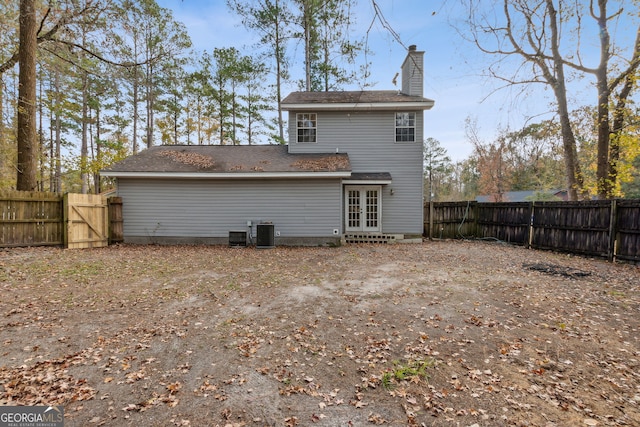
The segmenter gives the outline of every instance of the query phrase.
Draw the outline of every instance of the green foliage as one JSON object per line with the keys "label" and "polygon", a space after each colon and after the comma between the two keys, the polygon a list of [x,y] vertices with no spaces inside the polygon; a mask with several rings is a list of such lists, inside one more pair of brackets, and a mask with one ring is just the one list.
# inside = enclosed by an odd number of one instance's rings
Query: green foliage
{"label": "green foliage", "polygon": [[227,48],[215,48],[213,52],[213,84],[217,95],[214,100],[217,112],[217,120],[219,124],[219,144],[236,144],[238,140],[237,138],[236,119],[242,114],[236,109],[237,87],[244,78],[244,74],[247,70],[247,63],[234,46]]}
{"label": "green foliage", "polygon": [[435,366],[435,360],[431,359],[425,360],[413,360],[405,362],[397,361],[393,362],[394,367],[382,374],[381,381],[384,388],[388,390],[393,388],[398,383],[409,380],[417,381],[419,380],[428,378],[427,369],[431,367]]}
{"label": "green foliage", "polygon": [[536,191],[533,195],[526,197],[525,200],[530,201],[560,201],[561,199],[550,192],[542,191]]}
{"label": "green foliage", "polygon": [[445,148],[441,146],[439,141],[433,138],[427,138],[423,143],[423,147],[424,160],[423,164],[425,184],[425,201],[436,200],[440,200],[442,196],[446,196],[451,194],[451,180],[449,178],[453,172],[453,166],[450,157],[448,156]]}
{"label": "green foliage", "polygon": [[497,135],[493,141],[487,142],[479,140],[475,122],[467,120],[467,134],[474,147],[473,157],[477,166],[477,180],[478,190],[480,194],[490,195],[494,201],[501,201],[504,193],[511,191],[534,190],[542,191],[552,189],[565,188],[564,177],[564,168],[561,150],[561,137],[558,125],[553,120],[529,125],[517,131],[503,131]]}
{"label": "green foliage", "polygon": [[265,71],[270,72],[274,77],[274,83],[269,86],[272,90],[278,112],[275,125],[279,131],[275,140],[284,141],[284,121],[281,107],[282,93],[282,86],[289,78],[289,60],[287,54],[287,44],[291,36],[291,24],[294,19],[286,1],[280,0],[266,0],[259,2],[252,2],[240,0],[227,0],[228,6],[242,18],[243,25],[248,29],[257,33],[259,37],[259,47],[266,51],[261,56],[267,60]]}
{"label": "green foliage", "polygon": [[305,72],[306,80],[299,82],[299,86],[307,91],[322,91],[339,90],[345,83],[361,82],[360,86],[365,86],[364,82],[369,75],[361,73],[359,69],[348,69],[354,66],[359,54],[366,51],[364,40],[354,40],[350,30],[356,19],[352,11],[353,0],[292,0],[298,11],[295,21],[298,29],[292,35],[301,41],[305,48]]}
{"label": "green foliage", "polygon": [[[170,10],[160,7],[155,0],[124,0],[115,2],[57,2],[46,17],[43,30],[60,20],[64,23],[54,39],[40,45],[38,56],[38,109],[44,119],[40,135],[39,172],[40,188],[58,191],[66,185],[76,184],[78,169],[84,176],[85,185],[97,189],[97,171],[127,153],[136,152],[141,144],[191,144],[272,142],[286,144],[280,105],[282,84],[289,78],[291,65],[288,49],[295,44],[305,46],[312,90],[337,90],[346,82],[364,82],[367,72],[354,71],[356,60],[365,51],[361,40],[353,38],[353,0],[226,0],[232,11],[238,13],[247,29],[258,35],[258,44],[245,56],[235,47],[222,47],[198,54],[188,52],[190,42],[184,25],[175,21]],[[432,189],[436,200],[468,200],[480,193],[497,193],[512,190],[539,190],[565,188],[561,132],[558,123],[546,120],[515,131],[501,131],[492,142],[479,141],[472,157],[453,164],[438,141],[425,141],[425,193],[427,200]],[[5,87],[1,88],[0,159],[0,187],[15,186],[15,124],[17,89],[10,60],[17,47],[18,1],[10,0],[0,12],[0,65]],[[609,182],[617,196],[640,197],[640,136],[637,128],[638,112],[630,102],[623,109],[625,120],[614,141],[620,152],[611,154],[617,175]],[[591,194],[597,194],[596,163],[597,143],[596,112],[592,107],[575,111],[571,118],[587,188]],[[44,18],[45,7],[38,10],[38,18]],[[610,108],[617,106],[612,98]]]}
{"label": "green foliage", "polygon": [[[244,57],[246,69],[243,83],[246,90],[245,94],[239,96],[243,104],[240,110],[244,113],[245,123],[244,127],[248,145],[254,144],[256,136],[270,134],[274,132],[276,128],[276,124],[272,123],[265,115],[265,113],[273,110],[270,99],[262,90],[265,83],[265,78],[267,69],[265,64],[250,57]],[[278,138],[278,135],[273,138]]]}
{"label": "green foliage", "polygon": [[16,184],[15,169],[15,164],[17,157],[17,152],[15,142],[15,137],[3,124],[0,120],[0,133],[2,133],[2,137],[0,139],[0,190],[5,189],[14,189]]}
{"label": "green foliage", "polygon": [[[618,145],[617,159],[614,163],[617,171],[616,177],[609,182],[612,194],[616,197],[636,198],[640,196],[640,143],[640,129],[638,125],[640,117],[639,111],[629,109],[624,128],[617,137]],[[585,188],[590,196],[594,197],[598,195],[597,160],[597,116],[594,107],[584,107],[573,112],[572,121],[579,146],[578,154],[582,165],[585,179]]]}
{"label": "green foliage", "polygon": [[636,156],[631,164],[632,168],[632,171],[629,175],[629,180],[621,183],[621,190],[625,197],[630,198],[640,199],[640,156]]}

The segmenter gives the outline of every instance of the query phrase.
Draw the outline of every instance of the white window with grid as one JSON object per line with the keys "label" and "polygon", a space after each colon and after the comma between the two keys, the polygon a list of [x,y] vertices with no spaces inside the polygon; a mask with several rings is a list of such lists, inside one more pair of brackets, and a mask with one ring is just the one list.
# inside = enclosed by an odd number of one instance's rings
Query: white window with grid
{"label": "white window with grid", "polygon": [[395,142],[415,142],[415,136],[416,112],[396,112],[395,115]]}
{"label": "white window with grid", "polygon": [[317,142],[316,136],[317,132],[317,117],[316,113],[297,113],[296,117],[297,129],[297,143],[313,143]]}

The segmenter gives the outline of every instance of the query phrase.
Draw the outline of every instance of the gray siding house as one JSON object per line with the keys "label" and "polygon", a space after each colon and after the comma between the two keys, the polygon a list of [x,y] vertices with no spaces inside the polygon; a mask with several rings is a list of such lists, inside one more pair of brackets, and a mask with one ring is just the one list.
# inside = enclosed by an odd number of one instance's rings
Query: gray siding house
{"label": "gray siding house", "polygon": [[423,161],[424,111],[433,107],[434,101],[423,97],[424,53],[411,46],[402,67],[402,89],[384,91],[293,92],[283,100],[281,106],[289,114],[288,145],[190,146],[156,146],[128,158],[102,171],[102,175],[117,178],[117,193],[123,200],[124,240],[131,243],[227,243],[231,231],[246,231],[251,240],[255,238],[258,224],[271,223],[276,245],[312,245],[335,244],[341,241],[399,241],[420,238],[423,231]]}

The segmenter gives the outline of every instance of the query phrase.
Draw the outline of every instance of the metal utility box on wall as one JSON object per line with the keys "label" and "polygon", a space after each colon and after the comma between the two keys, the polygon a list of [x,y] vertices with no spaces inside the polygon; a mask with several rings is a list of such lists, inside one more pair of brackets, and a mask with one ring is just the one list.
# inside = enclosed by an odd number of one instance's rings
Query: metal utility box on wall
{"label": "metal utility box on wall", "polygon": [[275,247],[274,225],[270,223],[261,223],[256,225],[256,248],[271,248]]}
{"label": "metal utility box on wall", "polygon": [[229,231],[229,246],[232,247],[246,247],[247,245],[247,232],[245,231]]}

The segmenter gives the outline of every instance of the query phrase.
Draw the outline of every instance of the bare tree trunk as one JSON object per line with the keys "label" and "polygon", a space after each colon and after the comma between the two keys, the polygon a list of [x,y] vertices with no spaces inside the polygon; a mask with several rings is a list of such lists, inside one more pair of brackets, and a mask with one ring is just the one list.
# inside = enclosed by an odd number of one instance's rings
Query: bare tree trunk
{"label": "bare tree trunk", "polygon": [[[569,200],[578,200],[578,194],[583,192],[584,182],[578,159],[575,137],[570,120],[566,89],[564,69],[564,62],[560,50],[560,45],[557,12],[553,4],[552,0],[547,0],[547,9],[550,15],[549,24],[551,28],[551,47],[553,58],[554,75],[545,75],[546,80],[551,83],[557,102],[560,121],[563,144],[567,187]],[[543,72],[547,72],[545,67]]]}
{"label": "bare tree trunk", "polygon": [[35,103],[36,97],[36,60],[37,38],[37,26],[35,6],[35,0],[20,0],[20,16],[19,21],[20,25],[19,64],[19,88],[17,120],[18,125],[17,144],[18,153],[17,170],[17,178],[16,189],[23,191],[34,191],[37,187],[36,175],[37,163],[36,107]]}
{"label": "bare tree trunk", "polygon": [[306,91],[311,91],[311,12],[312,14],[311,6],[309,1],[303,1],[303,21],[305,26],[304,30],[305,52],[305,77]]}
{"label": "bare tree trunk", "polygon": [[239,144],[237,137],[237,129],[236,96],[236,84],[234,79],[231,83],[231,103],[232,125],[232,140],[234,146]]}
{"label": "bare tree trunk", "polygon": [[48,112],[49,114],[49,139],[50,143],[49,148],[49,167],[49,189],[51,192],[55,192],[55,162],[54,129],[54,106],[55,92],[53,86],[53,77],[51,72],[49,75],[49,89],[50,93],[54,94],[52,97]]}
{"label": "bare tree trunk", "polygon": [[54,107],[55,115],[54,122],[55,136],[54,140],[55,150],[53,158],[55,163],[54,180],[54,191],[59,194],[62,193],[62,177],[61,154],[61,141],[62,125],[60,115],[60,95],[59,74],[58,70],[54,70]]}
{"label": "bare tree trunk", "polygon": [[595,71],[597,94],[597,121],[596,125],[597,129],[597,169],[596,173],[598,198],[602,199],[606,199],[611,196],[613,185],[609,178],[609,149],[610,143],[609,100],[611,95],[609,87],[608,76],[608,64],[610,56],[610,37],[607,29],[606,0],[598,0],[599,12],[598,16],[593,15],[597,22],[599,28],[600,46],[600,62]]}
{"label": "bare tree trunk", "polygon": [[154,103],[154,96],[152,75],[153,71],[150,67],[146,85],[146,113],[147,119],[146,140],[146,144],[147,148],[151,148],[153,145],[153,137],[154,117],[153,113]]}
{"label": "bare tree trunk", "polygon": [[42,85],[43,76],[40,77],[39,84],[39,96],[40,98],[38,104],[38,138],[39,142],[38,146],[39,150],[38,155],[38,162],[39,178],[37,181],[37,185],[38,191],[44,191],[45,175],[45,147],[44,142],[43,119],[43,104],[42,99],[43,95],[43,83]]}
{"label": "bare tree trunk", "polygon": [[249,86],[248,84],[247,91],[247,130],[246,129],[247,135],[247,139],[248,145],[252,145],[253,133],[253,109],[252,102],[253,91],[250,84]]}
{"label": "bare tree trunk", "polygon": [[198,145],[203,145],[202,132],[202,113],[201,108],[202,110],[200,98],[198,98],[197,103],[197,114],[196,112],[197,120],[196,124],[197,128],[196,131],[197,135]]}
{"label": "bare tree trunk", "polygon": [[575,136],[571,127],[566,97],[566,92],[564,88],[564,84],[559,85],[563,88],[555,89],[558,106],[564,154],[565,172],[568,194],[568,199],[574,201],[579,199],[578,195],[583,193],[584,181],[578,160]]}
{"label": "bare tree trunk", "polygon": [[61,120],[59,114],[60,113],[56,113],[55,126],[55,192],[60,194],[62,191],[62,175],[61,148],[62,140],[61,135],[62,131],[61,127]]}
{"label": "bare tree trunk", "polygon": [[[138,135],[137,137],[138,119],[139,114],[138,111],[138,90],[139,90],[138,86],[137,77],[134,77],[133,90],[133,121],[132,126],[133,130],[132,137],[133,141],[132,142],[132,148],[133,154],[137,154],[138,150]],[[138,70],[134,69],[134,73]]]}
{"label": "bare tree trunk", "polygon": [[[625,112],[627,99],[635,85],[636,77],[632,74],[628,74],[626,78],[625,83],[619,94],[618,99],[613,114],[609,152],[609,175],[608,179],[612,186],[612,194],[615,190],[614,185],[618,180],[618,173],[619,167],[618,163],[620,159],[620,142],[625,122],[626,114]],[[640,32],[639,30],[636,46],[640,46]]]}
{"label": "bare tree trunk", "polygon": [[[630,61],[630,67],[617,78],[613,82],[620,83],[624,82],[621,89],[617,94],[611,122],[611,128],[606,130],[609,145],[608,148],[608,175],[605,180],[609,184],[607,198],[611,198],[616,195],[617,187],[619,180],[618,175],[620,156],[620,143],[627,115],[627,105],[628,99],[637,84],[637,70],[640,63],[640,27],[637,27],[633,55]],[[611,97],[611,86],[606,89]]]}
{"label": "bare tree trunk", "polygon": [[[101,160],[101,151],[102,147],[101,138],[100,108],[99,104],[95,109],[96,125],[95,152],[95,158],[99,163]],[[101,194],[101,189],[100,174],[96,171],[93,178],[94,180],[94,189],[95,194]]]}
{"label": "bare tree trunk", "polygon": [[[146,65],[145,90],[146,100],[146,117],[147,121],[146,136],[146,148],[151,148],[153,144],[154,117],[153,113],[154,103],[154,70],[152,61],[148,61]],[[146,50],[146,58],[152,58],[153,52],[150,51],[151,48],[148,41],[145,48]]]}
{"label": "bare tree trunk", "polygon": [[[4,86],[3,75],[0,74],[0,147],[3,147],[5,143],[5,139],[4,112]],[[0,159],[0,171],[2,168],[2,163],[3,159]]]}
{"label": "bare tree trunk", "polygon": [[[275,26],[275,38],[276,60],[276,95],[278,107],[278,126],[280,141],[280,143],[284,143],[284,123],[281,105],[282,97],[282,60],[283,62],[280,35],[280,22],[278,17],[278,22]],[[277,11],[279,7],[279,1],[276,0],[275,4]]]}
{"label": "bare tree trunk", "polygon": [[[138,74],[139,69],[138,66],[135,66],[127,70],[133,73],[132,80],[132,104],[133,109],[132,138],[132,148],[133,154],[138,154],[138,123],[139,119],[138,104],[139,91]],[[137,61],[138,55],[138,38],[133,36],[133,56]]]}
{"label": "bare tree trunk", "polygon": [[[179,111],[176,107],[173,112],[174,129],[174,144],[178,144],[179,132],[178,126],[179,116]],[[174,100],[177,105],[177,96],[174,95]]]}
{"label": "bare tree trunk", "polygon": [[[3,76],[4,75],[0,74],[0,150],[2,150],[5,146],[6,141],[5,136],[4,113],[4,85]],[[0,175],[4,169],[3,166],[5,161],[4,156],[0,156]]]}
{"label": "bare tree trunk", "polygon": [[82,81],[82,133],[81,140],[80,163],[81,187],[81,194],[87,194],[89,189],[87,168],[88,170],[88,124],[89,120],[88,113],[88,76],[86,72],[83,72]]}

